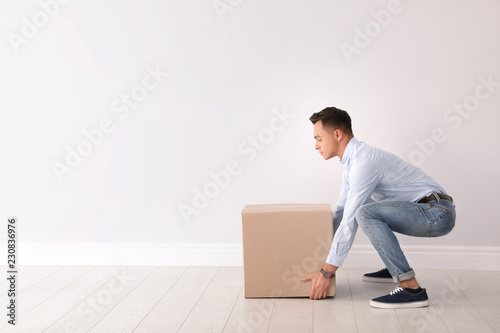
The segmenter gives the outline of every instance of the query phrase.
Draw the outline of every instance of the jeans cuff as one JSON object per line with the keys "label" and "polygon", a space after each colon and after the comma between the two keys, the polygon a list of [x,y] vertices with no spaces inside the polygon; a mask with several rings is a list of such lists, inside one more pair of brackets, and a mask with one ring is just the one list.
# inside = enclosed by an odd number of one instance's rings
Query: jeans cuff
{"label": "jeans cuff", "polygon": [[393,276],[394,282],[399,282],[411,279],[411,278],[415,277],[415,273],[413,269],[409,270],[411,271],[395,276]]}

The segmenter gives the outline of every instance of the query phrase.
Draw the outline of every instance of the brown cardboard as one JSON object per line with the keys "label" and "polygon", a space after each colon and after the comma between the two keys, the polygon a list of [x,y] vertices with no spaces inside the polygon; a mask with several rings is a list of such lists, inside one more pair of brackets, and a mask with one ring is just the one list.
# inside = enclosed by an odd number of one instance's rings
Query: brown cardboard
{"label": "brown cardboard", "polygon": [[[324,263],[330,249],[333,236],[332,212],[330,204],[266,204],[262,205],[248,205],[243,208],[242,215],[244,268],[245,297],[310,297],[311,281],[299,282],[300,278],[320,270]],[[327,296],[335,296],[335,278],[333,278]]]}

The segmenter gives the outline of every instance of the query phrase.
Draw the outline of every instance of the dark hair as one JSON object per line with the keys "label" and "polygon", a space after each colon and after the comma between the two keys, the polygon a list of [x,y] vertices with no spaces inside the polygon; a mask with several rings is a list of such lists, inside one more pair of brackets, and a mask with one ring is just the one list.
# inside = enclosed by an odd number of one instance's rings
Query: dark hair
{"label": "dark hair", "polygon": [[314,125],[317,121],[321,121],[323,127],[328,127],[333,130],[340,129],[343,133],[353,135],[351,123],[351,119],[349,115],[346,111],[333,107],[327,107],[321,111],[313,114],[309,119]]}

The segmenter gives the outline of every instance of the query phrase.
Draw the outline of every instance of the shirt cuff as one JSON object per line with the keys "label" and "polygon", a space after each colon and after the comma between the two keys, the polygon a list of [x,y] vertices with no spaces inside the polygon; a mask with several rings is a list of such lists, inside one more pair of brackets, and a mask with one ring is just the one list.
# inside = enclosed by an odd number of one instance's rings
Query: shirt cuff
{"label": "shirt cuff", "polygon": [[335,254],[333,249],[331,249],[329,254],[325,262],[331,265],[338,266],[336,267],[341,267],[345,258],[341,258],[341,257]]}

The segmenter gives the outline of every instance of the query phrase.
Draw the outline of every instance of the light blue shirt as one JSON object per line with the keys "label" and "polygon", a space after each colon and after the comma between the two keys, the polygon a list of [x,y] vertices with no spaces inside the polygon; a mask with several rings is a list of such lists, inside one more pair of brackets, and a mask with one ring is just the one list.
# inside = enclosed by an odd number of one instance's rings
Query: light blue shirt
{"label": "light blue shirt", "polygon": [[415,202],[434,192],[446,194],[443,188],[423,171],[393,154],[358,141],[353,137],[346,147],[341,162],[343,169],[341,190],[336,209],[333,215],[334,226],[338,225],[329,254],[326,260],[327,263],[340,267],[344,261],[354,240],[358,225],[355,219],[355,212],[362,204],[377,201],[396,201]]}

